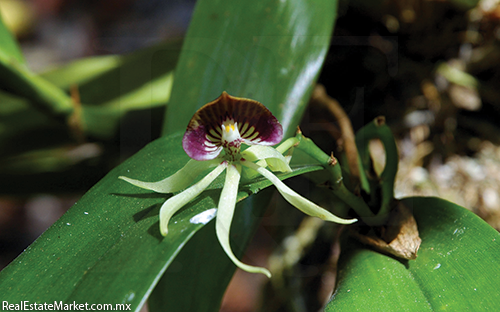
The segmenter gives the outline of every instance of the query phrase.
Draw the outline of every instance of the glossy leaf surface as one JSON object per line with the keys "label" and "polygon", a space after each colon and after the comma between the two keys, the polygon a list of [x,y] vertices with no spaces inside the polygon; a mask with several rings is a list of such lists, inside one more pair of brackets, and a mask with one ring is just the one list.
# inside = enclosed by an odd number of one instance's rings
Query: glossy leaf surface
{"label": "glossy leaf surface", "polygon": [[[219,190],[207,190],[200,199],[189,205],[171,220],[172,226],[168,237],[163,238],[159,235],[157,214],[160,205],[167,197],[142,190],[117,179],[120,174],[143,180],[158,180],[176,171],[188,160],[180,145],[180,135],[176,131],[185,129],[187,122],[198,107],[214,99],[224,90],[236,95],[259,100],[269,108],[283,124],[287,134],[293,133],[301,117],[314,81],[327,51],[335,15],[335,2],[325,1],[313,4],[302,1],[292,1],[284,3],[255,2],[239,5],[229,1],[201,1],[198,5],[188,37],[191,42],[185,44],[179,64],[167,115],[166,133],[175,135],[157,140],[110,173],[80,200],[76,205],[8,267],[0,273],[0,291],[8,301],[14,302],[22,300],[43,301],[131,303],[134,311],[141,306],[168,265],[176,258],[190,276],[197,276],[196,272],[203,272],[203,279],[189,281],[190,286],[211,290],[196,302],[206,302],[206,310],[217,306],[234,269],[233,265],[224,253],[216,252],[220,247],[214,235],[196,236],[192,244],[184,245],[203,225],[189,222],[190,218],[209,208],[216,207]],[[235,216],[237,228],[232,230],[235,236],[246,235],[240,244],[233,246],[235,253],[242,255],[247,240],[258,223],[259,210],[265,208],[264,204],[246,206],[246,199],[241,205],[240,214]],[[240,200],[270,183],[259,179],[255,184],[243,186],[238,195]],[[192,300],[195,293],[184,291],[185,297],[172,299],[185,302]],[[199,256],[199,245],[204,247],[210,260]],[[319,169],[318,167],[306,167],[292,174]],[[180,287],[175,277],[166,284]],[[179,267],[172,266],[169,272],[179,272]],[[213,276],[219,276],[217,285],[213,285]],[[220,186],[221,179],[215,181],[213,188]],[[210,227],[204,227],[204,234],[210,234]],[[82,97],[83,103],[91,97]]]}
{"label": "glossy leaf surface", "polygon": [[414,213],[418,225],[422,243],[416,260],[399,261],[366,248],[350,238],[343,244],[344,249],[339,262],[339,276],[338,287],[331,302],[327,306],[327,311],[433,311],[496,310],[500,304],[500,279],[500,234],[473,213],[462,207],[438,198],[413,197],[402,200]]}
{"label": "glossy leaf surface", "polygon": [[[131,303],[133,311],[139,309],[166,268],[193,234],[202,228],[203,223],[190,221],[195,216],[217,206],[218,198],[224,175],[220,177],[197,199],[188,205],[171,219],[168,237],[162,237],[159,231],[158,214],[160,206],[170,195],[158,194],[138,188],[118,179],[119,174],[146,180],[160,180],[181,168],[189,159],[181,147],[181,133],[156,140],[110,173],[93,188],[24,252],[0,273],[0,291],[3,299],[13,303],[25,300],[51,303],[55,301],[86,303]],[[238,194],[239,201],[249,196],[253,190],[269,186],[270,182],[258,180],[253,184],[243,185]],[[283,177],[319,169],[313,166],[301,168]]]}
{"label": "glossy leaf surface", "polygon": [[[224,91],[234,96],[250,98],[264,104],[281,121],[286,138],[294,134],[308,102],[311,91],[328,49],[336,13],[336,1],[321,0],[313,2],[301,0],[283,1],[250,1],[240,2],[228,0],[219,1],[199,0],[197,4],[176,70],[172,94],[167,111],[164,133],[185,130],[193,111],[218,97]],[[220,247],[215,235],[200,234],[194,236],[177,257],[176,262],[183,264],[183,269],[173,268],[168,270],[149,302],[150,311],[163,311],[166,305],[173,310],[218,311],[221,299],[235,267],[225,254],[216,252]],[[249,217],[261,215],[266,208],[266,204],[259,204],[248,211],[245,223],[232,227],[232,236],[239,238],[233,248],[237,256],[242,256],[247,241],[258,225],[258,219]],[[208,259],[196,257],[201,250],[213,250]],[[204,229],[204,233],[214,233],[214,230]]]}
{"label": "glossy leaf surface", "polygon": [[269,108],[283,125],[285,138],[293,135],[305,109],[314,82],[322,65],[328,48],[336,14],[336,1],[321,0],[313,3],[301,0],[285,1],[259,1],[245,2],[200,0],[197,4],[183,48],[176,74],[171,101],[172,105],[166,114],[165,134],[184,129],[192,116],[192,111],[215,99],[224,91],[234,96],[244,97],[259,101]]}

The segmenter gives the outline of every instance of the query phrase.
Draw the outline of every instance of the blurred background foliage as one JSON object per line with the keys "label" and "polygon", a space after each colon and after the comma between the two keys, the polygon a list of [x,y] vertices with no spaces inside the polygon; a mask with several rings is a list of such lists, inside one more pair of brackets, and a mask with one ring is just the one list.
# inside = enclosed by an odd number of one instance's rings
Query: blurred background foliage
{"label": "blurred background foliage", "polygon": [[[111,169],[160,135],[164,113],[174,76],[173,72],[195,1],[162,1],[0,0],[0,11],[4,21],[20,43],[20,48],[0,40],[0,267],[5,266],[62,214],[86,191]],[[328,94],[338,100],[347,112],[356,130],[378,115],[385,115],[397,139],[401,160],[395,189],[397,197],[414,195],[439,196],[470,209],[496,228],[500,230],[500,149],[498,120],[500,115],[500,2],[495,0],[403,1],[399,0],[381,1],[341,1],[333,39],[319,82],[325,86]],[[296,228],[278,228],[264,224],[248,250],[258,259],[281,259],[285,253],[296,261],[274,270],[283,270],[285,288],[267,284],[267,294],[274,292],[277,299],[262,310],[277,311],[290,307],[289,298],[295,298],[294,306],[321,307],[329,296],[335,282],[335,267],[339,249],[331,242],[336,230],[311,219],[301,220],[299,214],[275,213],[291,219]],[[311,137],[324,151],[337,151],[338,127],[323,107],[310,104],[301,126],[305,135]],[[221,309],[229,311],[254,311],[259,298],[267,302],[256,285],[264,284],[261,279],[236,272]],[[293,188],[307,187],[305,178],[290,181]],[[18,56],[13,64],[2,57],[2,50]],[[275,212],[286,208],[278,199],[271,201]],[[383,148],[375,142],[371,147],[374,154],[383,154]],[[48,92],[49,100],[36,91],[41,89]],[[321,268],[320,273],[310,273],[313,268]],[[316,193],[325,203],[330,199]]]}

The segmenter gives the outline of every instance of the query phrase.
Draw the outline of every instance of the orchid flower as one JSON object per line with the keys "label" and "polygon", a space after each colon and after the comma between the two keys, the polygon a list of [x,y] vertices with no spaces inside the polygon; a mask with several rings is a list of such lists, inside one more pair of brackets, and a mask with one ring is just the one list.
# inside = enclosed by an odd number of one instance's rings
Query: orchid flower
{"label": "orchid flower", "polygon": [[[166,236],[168,232],[168,224],[171,217],[185,205],[199,195],[226,169],[226,175],[217,210],[216,234],[223,249],[236,266],[248,272],[264,274],[270,278],[270,273],[267,269],[244,264],[235,256],[230,247],[229,234],[236,203],[242,166],[249,168],[272,182],[285,199],[294,206],[308,215],[318,217],[324,220],[345,224],[353,223],[357,219],[341,219],[293,191],[271,172],[264,167],[268,166],[273,171],[290,172],[289,160],[279,150],[270,147],[282,141],[283,131],[281,124],[263,104],[253,100],[235,97],[223,92],[219,98],[205,105],[194,114],[188,125],[182,141],[183,148],[191,159],[182,169],[166,179],[156,182],[145,182],[121,176],[120,178],[136,186],[161,193],[172,193],[184,190],[169,198],[162,206],[159,214],[161,235]],[[216,167],[198,182],[190,186],[194,179],[204,171],[212,167]],[[241,148],[242,143],[251,146],[242,152]]]}

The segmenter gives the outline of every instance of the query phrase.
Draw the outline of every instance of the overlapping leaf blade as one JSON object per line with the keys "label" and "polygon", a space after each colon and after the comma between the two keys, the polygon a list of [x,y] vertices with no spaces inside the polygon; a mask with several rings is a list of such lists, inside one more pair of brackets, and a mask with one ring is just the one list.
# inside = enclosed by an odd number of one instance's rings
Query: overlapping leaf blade
{"label": "overlapping leaf blade", "polygon": [[[336,1],[319,1],[313,2],[300,0],[286,1],[258,1],[244,2],[199,0],[197,4],[178,65],[171,98],[166,116],[165,133],[184,129],[192,115],[186,105],[195,109],[216,98],[224,91],[235,96],[252,98],[261,102],[268,107],[283,125],[286,136],[293,135],[305,109],[312,88],[328,49],[336,13]],[[177,261],[183,264],[183,269],[173,268],[167,271],[158,288],[153,294],[148,307],[153,311],[163,311],[166,306],[174,310],[211,311],[218,310],[221,298],[235,268],[234,264],[222,253],[215,235],[200,235],[194,236],[177,257]],[[232,227],[233,249],[237,255],[242,255],[248,240],[258,225],[258,219],[249,217],[262,215],[266,205],[260,204],[250,209],[245,222]],[[198,257],[199,250],[214,250],[206,257]],[[206,233],[215,233],[214,229],[202,231]]]}
{"label": "overlapping leaf blade", "polygon": [[500,284],[498,277],[500,273],[500,234],[478,217],[466,209],[441,199],[416,197],[403,199],[404,204],[411,208],[417,221],[422,242],[417,259],[402,262],[371,250],[351,240],[345,245],[339,264],[339,284],[331,302],[327,306],[326,311],[351,311],[355,310],[386,311],[402,310],[407,311],[462,311],[466,310],[477,311],[496,310],[500,304],[500,295],[498,291]]}
{"label": "overlapping leaf blade", "polygon": [[148,110],[166,105],[169,100],[173,79],[173,74],[180,52],[182,40],[175,39],[143,49],[126,56],[101,56],[78,60],[64,66],[52,69],[42,74],[41,77],[69,93],[72,87],[77,87],[81,103],[82,101],[80,120],[82,130],[88,136],[107,141],[117,134],[119,123],[125,114]]}
{"label": "overlapping leaf blade", "polygon": [[[66,214],[0,274],[0,291],[10,303],[25,300],[45,302],[131,303],[134,311],[139,309],[164,271],[183,247],[188,259],[198,254],[196,249],[186,248],[185,244],[203,225],[190,223],[191,217],[205,210],[216,206],[219,191],[210,189],[170,220],[173,225],[167,239],[159,235],[157,214],[160,205],[167,197],[140,190],[117,179],[120,174],[144,180],[158,180],[173,173],[188,160],[181,148],[179,130],[183,130],[189,119],[197,108],[216,97],[224,90],[234,95],[253,98],[262,102],[282,121],[286,134],[292,134],[301,117],[311,89],[327,50],[336,10],[334,2],[324,0],[313,4],[303,1],[296,1],[271,3],[262,1],[238,5],[230,1],[213,1],[200,0],[193,22],[193,26],[183,50],[167,115],[166,133],[172,134],[150,144],[139,153],[111,172],[93,188]],[[202,244],[213,258],[208,261],[193,264],[180,256],[183,269],[203,271],[203,279],[190,283],[213,286],[209,278],[215,274],[221,278],[213,292],[205,293],[206,309],[213,309],[218,303],[234,269],[233,265],[224,254],[216,251],[219,246],[213,234],[208,240],[196,240],[192,246]],[[238,228],[232,232],[236,235],[246,234],[241,244],[232,247],[241,255],[245,244],[258,222],[258,211],[266,205],[246,205],[244,201],[236,216]],[[260,181],[254,186],[242,186],[239,195],[240,200],[249,195],[250,190],[266,187],[270,182]],[[304,167],[291,175],[318,169],[318,167]],[[192,293],[187,293],[179,301],[193,300]],[[178,266],[169,271],[175,273]],[[168,281],[175,284],[177,278]],[[210,226],[203,229],[209,233]]]}
{"label": "overlapping leaf blade", "polygon": [[[159,180],[181,168],[189,159],[181,147],[181,134],[176,134],[156,140],[110,173],[96,185],[60,219],[11,264],[0,273],[0,292],[5,300],[15,303],[26,299],[31,302],[52,303],[56,301],[84,303],[131,303],[134,310],[139,308],[163,272],[186,242],[203,224],[189,222],[192,217],[216,206],[219,194],[220,181],[216,183],[200,197],[172,218],[169,235],[165,238],[159,233],[158,216],[159,207],[169,195],[157,194],[138,188],[118,179],[119,174],[149,180]],[[287,176],[318,169],[318,167],[304,167]],[[249,193],[243,190],[251,188],[244,186],[238,196],[239,200],[248,197]],[[270,182],[257,181],[260,187],[270,186]]]}
{"label": "overlapping leaf blade", "polygon": [[318,75],[328,49],[335,19],[337,2],[323,0],[312,3],[304,0],[235,2],[230,0],[216,1],[200,0],[197,4],[178,65],[169,109],[166,116],[165,133],[170,133],[180,130],[184,130],[192,114],[186,107],[197,108],[216,98],[224,91],[234,96],[247,97],[261,102],[268,107],[283,125],[285,132],[285,137],[293,135],[305,109],[313,83]]}

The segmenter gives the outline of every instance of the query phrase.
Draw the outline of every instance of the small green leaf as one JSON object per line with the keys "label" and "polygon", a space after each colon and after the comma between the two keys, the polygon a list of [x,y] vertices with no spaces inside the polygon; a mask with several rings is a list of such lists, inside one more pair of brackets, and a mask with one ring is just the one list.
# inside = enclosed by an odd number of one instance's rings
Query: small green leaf
{"label": "small green leaf", "polygon": [[[385,122],[385,117],[379,116],[359,130],[356,134],[356,142],[362,166],[360,172],[361,184],[366,187],[369,183],[370,189],[366,191],[371,195],[371,199],[369,203],[372,207],[380,207],[376,214],[376,220],[371,221],[370,225],[377,225],[384,224],[389,216],[389,213],[394,196],[394,182],[398,169],[399,157],[397,147],[392,132]],[[368,178],[370,175],[372,161],[370,157],[369,146],[369,142],[374,139],[379,139],[383,144],[385,151],[385,166],[379,177],[373,178]],[[381,195],[381,199],[377,198]]]}
{"label": "small green leaf", "polygon": [[417,222],[422,243],[416,260],[399,261],[366,248],[350,238],[343,244],[344,248],[339,261],[339,274],[338,287],[331,301],[326,307],[326,311],[439,311],[443,310],[456,311],[484,311],[488,310],[495,311],[500,305],[500,278],[500,234],[473,213],[462,207],[438,198],[411,197],[401,200],[413,211]]}

